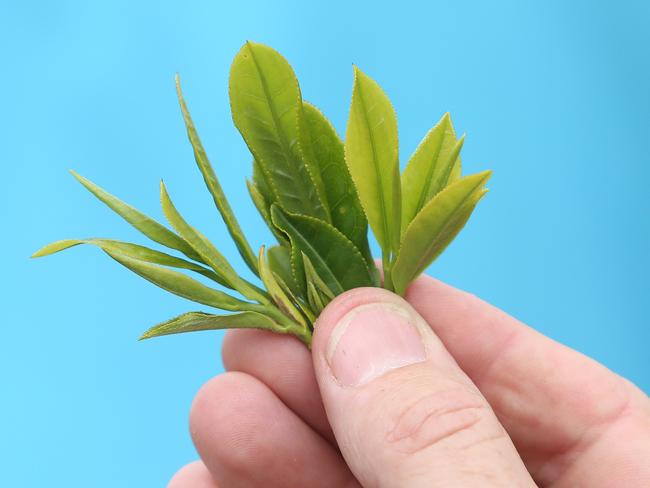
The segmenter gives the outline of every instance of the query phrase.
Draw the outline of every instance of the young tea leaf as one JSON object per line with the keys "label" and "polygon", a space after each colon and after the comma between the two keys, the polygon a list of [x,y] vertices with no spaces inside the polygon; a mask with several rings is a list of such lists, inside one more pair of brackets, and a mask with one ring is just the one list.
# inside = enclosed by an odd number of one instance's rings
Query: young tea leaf
{"label": "young tea leaf", "polygon": [[431,262],[445,249],[466,223],[477,203],[487,191],[483,188],[491,174],[490,170],[465,177],[450,185],[441,191],[428,202],[413,220],[406,230],[392,273],[392,277],[396,293],[403,294],[408,284],[424,271]]}
{"label": "young tea leaf", "polygon": [[106,251],[122,254],[132,258],[151,263],[183,269],[191,270],[209,278],[218,283],[224,286],[228,286],[227,282],[224,278],[213,271],[195,263],[168,254],[135,244],[120,241],[105,239],[70,239],[54,242],[44,247],[31,256],[35,258],[49,255],[69,248],[75,246],[83,244],[95,245]]}
{"label": "young tea leaf", "polygon": [[299,119],[302,115],[302,101],[297,79],[289,63],[276,51],[266,46],[248,41],[240,50],[232,64],[229,81],[231,110],[234,122],[269,182],[274,199],[289,211],[329,220],[328,211],[317,191],[317,186],[306,162],[300,153],[298,145],[299,135]]}
{"label": "young tea leaf", "polygon": [[270,209],[270,204],[265,198],[257,184],[247,179],[246,183],[249,194],[260,215],[278,241],[279,243],[288,244],[286,237],[280,232],[277,229],[273,224],[271,220]]}
{"label": "young tea leaf", "polygon": [[385,262],[399,248],[401,209],[397,122],[394,110],[388,98],[376,82],[355,67],[353,94],[345,141],[345,159],[370,225],[382,249]]}
{"label": "young tea leaf", "polygon": [[200,257],[185,240],[154,220],[112,195],[82,176],[71,170],[72,175],[87,189],[96,197],[110,208],[121,217],[138,230],[153,241],[172,249],[178,250],[190,258],[196,261],[202,262]]}
{"label": "young tea leaf", "polygon": [[314,161],[324,185],[324,196],[328,203],[331,216],[331,223],[355,244],[365,258],[372,270],[377,269],[370,253],[367,235],[368,227],[366,217],[358,198],[357,192],[345,162],[344,147],[334,128],[326,117],[313,105],[303,101],[303,121],[301,135],[301,144],[308,158]]}
{"label": "young tea leaf", "polygon": [[402,175],[402,216],[401,225],[403,234],[409,224],[426,203],[449,183],[457,180],[460,175],[461,160],[459,155],[464,139],[457,141],[455,133],[449,114],[445,114],[440,121],[429,131],[416,150],[409,161]]}
{"label": "young tea leaf", "polygon": [[372,279],[365,260],[355,245],[339,231],[326,222],[307,216],[291,214],[282,210],[278,205],[272,205],[271,210],[272,218],[275,225],[286,234],[291,242],[291,259],[294,276],[305,298],[307,291],[302,257],[302,253],[308,256],[317,272],[330,290],[337,295],[346,290],[363,286],[372,286]]}
{"label": "young tea leaf", "polygon": [[269,267],[268,263],[265,256],[265,249],[263,245],[260,249],[258,266],[260,271],[260,277],[267,290],[280,310],[286,314],[299,324],[307,328],[307,324],[304,317],[296,307],[294,303],[278,283],[275,276]]}
{"label": "young tea leaf", "polygon": [[200,170],[206,185],[215,203],[240,254],[250,269],[256,274],[258,274],[256,257],[241,228],[223,191],[218,179],[208,158],[195,127],[188,108],[184,99],[180,83],[180,79],[177,74],[175,79],[176,83],[177,94],[188,136],[193,149],[195,160]]}
{"label": "young tea leaf", "polygon": [[225,258],[205,236],[187,223],[174,206],[171,200],[163,182],[161,181],[160,187],[163,212],[171,225],[192,247],[211,268],[217,273],[224,277],[232,288],[236,290],[249,299],[257,300],[261,303],[266,304],[270,303],[266,293],[262,290],[240,277]]}
{"label": "young tea leaf", "polygon": [[254,328],[279,332],[281,331],[278,325],[270,318],[260,313],[249,311],[228,315],[214,315],[201,312],[188,312],[172,319],[156,325],[146,331],[140,338],[142,340],[167,335],[190,332],[209,330],[219,330],[231,328]]}
{"label": "young tea leaf", "polygon": [[302,257],[305,274],[305,278],[307,286],[307,293],[308,301],[316,313],[320,314],[323,309],[330,301],[334,299],[335,295],[318,275],[309,257],[302,252]]}
{"label": "young tea leaf", "polygon": [[267,252],[268,264],[270,269],[275,275],[280,277],[283,282],[292,289],[296,289],[296,286],[291,267],[291,252],[289,246],[277,246],[277,245],[269,248]]}
{"label": "young tea leaf", "polygon": [[105,250],[108,255],[124,266],[145,279],[167,291],[195,302],[225,310],[236,311],[247,310],[251,304],[232,297],[218,290],[212,289],[193,279],[179,272],[160,266],[141,261],[116,252]]}

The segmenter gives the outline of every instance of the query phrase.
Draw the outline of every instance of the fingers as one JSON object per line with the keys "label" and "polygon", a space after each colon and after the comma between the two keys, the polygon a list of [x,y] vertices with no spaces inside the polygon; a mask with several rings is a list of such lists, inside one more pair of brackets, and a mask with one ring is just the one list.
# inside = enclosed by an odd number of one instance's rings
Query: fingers
{"label": "fingers", "polygon": [[227,333],[222,348],[222,358],[226,370],[244,372],[263,382],[276,396],[305,422],[328,440],[333,441],[333,434],[327,420],[314,374],[310,351],[302,343],[290,336],[280,335],[265,331],[247,329],[249,330],[232,330]]}
{"label": "fingers", "polygon": [[[647,397],[622,379],[594,361],[547,338],[479,299],[428,277],[422,277],[409,288],[406,298],[430,325],[459,364],[484,394],[513,440],[534,478],[543,485],[571,479],[574,485],[596,486],[604,479],[612,480],[619,467],[630,463],[629,449],[616,449],[626,443],[636,446],[637,466],[647,466],[641,456],[650,457],[647,440],[650,436],[650,429],[640,426],[648,417],[640,413],[648,402]],[[629,432],[625,438],[607,440],[617,430]],[[602,455],[595,454],[603,443],[609,445]],[[627,486],[625,478],[619,478],[618,486]]]}
{"label": "fingers", "polygon": [[478,390],[461,370],[429,327],[404,300],[381,289],[366,288],[351,291],[335,299],[323,312],[317,322],[312,346],[315,371],[329,420],[346,461],[362,486],[534,486],[532,481],[507,434]]}
{"label": "fingers", "polygon": [[187,465],[177,472],[168,484],[168,488],[217,488],[217,487],[209,471],[201,461],[197,461]]}
{"label": "fingers", "polygon": [[358,486],[352,475],[339,455],[328,442],[310,428],[290,410],[262,383],[249,375],[241,373],[225,373],[208,382],[201,390],[194,401],[190,417],[191,432],[196,447],[203,461],[217,483],[220,487],[280,487],[284,488],[301,487],[354,487]]}

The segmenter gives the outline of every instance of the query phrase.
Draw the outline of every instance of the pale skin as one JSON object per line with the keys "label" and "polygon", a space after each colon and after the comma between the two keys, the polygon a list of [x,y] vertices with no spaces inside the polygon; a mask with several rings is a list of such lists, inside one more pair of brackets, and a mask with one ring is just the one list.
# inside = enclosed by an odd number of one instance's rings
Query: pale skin
{"label": "pale skin", "polygon": [[[169,483],[170,488],[323,487],[438,487],[461,486],[635,487],[650,486],[650,399],[637,387],[589,358],[546,337],[476,297],[428,277],[421,277],[410,287],[404,300],[379,288],[357,289],[340,296],[325,309],[316,325],[312,352],[294,338],[253,330],[231,330],[224,341],[222,355],[227,372],[212,379],[198,393],[190,413],[191,434],[201,459],[182,468]],[[396,336],[392,323],[404,319],[404,330],[417,330],[417,336]],[[366,375],[363,364],[369,361],[382,365]],[[393,359],[371,357],[375,350]]]}

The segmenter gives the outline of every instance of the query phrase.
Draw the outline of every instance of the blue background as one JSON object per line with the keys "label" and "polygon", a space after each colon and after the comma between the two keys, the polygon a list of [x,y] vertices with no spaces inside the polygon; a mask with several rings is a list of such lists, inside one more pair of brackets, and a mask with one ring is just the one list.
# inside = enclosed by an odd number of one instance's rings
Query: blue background
{"label": "blue background", "polygon": [[197,306],[162,292],[121,268],[95,249],[78,248],[44,260],[28,260],[30,253],[49,241],[69,237],[102,236],[143,242],[130,227],[93,198],[66,173],[71,167],[158,219],[158,179],[164,177],[180,209],[213,239],[230,259],[238,260],[194,165],[174,95],[173,74],[181,72],[186,96],[202,138],[252,243],[271,241],[246,194],[243,180],[251,173],[250,158],[230,119],[226,79],[232,58],[246,38],[268,43],[282,52],[296,68],[305,97],[321,107],[342,133],[348,110],[353,62],[379,81],[393,101],[399,117],[402,159],[406,159],[426,131],[448,110],[467,139],[463,153],[466,173],[493,168],[492,190],[460,237],[431,268],[429,273],[479,295],[549,335],[592,356],[650,392],[648,295],[650,211],[648,200],[650,104],[650,8],[648,2],[435,2],[382,4],[377,2],[160,2],[2,1],[0,8],[1,120],[2,303],[0,442],[3,486],[163,486],[177,468],[196,457],[187,430],[187,414],[194,393],[210,377],[221,370],[218,333],[203,333],[138,343],[135,339],[147,326]]}

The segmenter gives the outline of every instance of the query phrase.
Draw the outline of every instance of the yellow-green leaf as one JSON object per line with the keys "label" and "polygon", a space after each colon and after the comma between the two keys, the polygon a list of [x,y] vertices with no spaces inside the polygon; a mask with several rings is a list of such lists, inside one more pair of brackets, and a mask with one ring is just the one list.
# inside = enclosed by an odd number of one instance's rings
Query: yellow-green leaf
{"label": "yellow-green leaf", "polygon": [[270,268],[266,259],[264,246],[261,246],[259,254],[258,267],[260,271],[260,278],[264,284],[268,292],[280,310],[297,322],[307,328],[305,319],[291,299],[278,283],[274,274]]}
{"label": "yellow-green leaf", "polygon": [[345,141],[345,159],[370,225],[382,249],[385,261],[399,248],[401,208],[397,122],[394,110],[387,96],[376,82],[355,67],[352,100]]}
{"label": "yellow-green leaf", "polygon": [[491,174],[490,170],[465,177],[451,184],[441,191],[428,202],[413,220],[406,230],[392,273],[393,286],[398,294],[403,294],[408,284],[426,269],[431,263],[450,243],[466,223],[477,203],[487,191],[484,186]]}
{"label": "yellow-green leaf", "polygon": [[214,315],[201,312],[189,312],[169,320],[156,325],[146,331],[140,338],[142,340],[161,336],[181,333],[211,330],[219,330],[233,328],[254,328],[279,332],[279,328],[272,319],[260,313],[249,311],[228,315]]}
{"label": "yellow-green leaf", "polygon": [[94,238],[92,239],[72,239],[57,241],[45,246],[31,256],[35,258],[50,255],[69,248],[75,246],[83,244],[95,245],[106,251],[122,254],[132,258],[151,263],[194,271],[207,277],[224,286],[228,286],[227,282],[224,278],[213,271],[195,263],[168,254],[135,244],[115,240]]}
{"label": "yellow-green leaf", "polygon": [[72,175],[87,189],[96,197],[143,234],[152,240],[167,247],[180,251],[188,257],[197,261],[202,262],[200,257],[185,240],[151,218],[107,192],[87,179],[71,170]]}
{"label": "yellow-green leaf", "polygon": [[301,154],[299,146],[299,119],[302,115],[302,102],[298,82],[290,65],[277,51],[261,44],[247,42],[235,57],[231,69],[229,81],[230,99],[233,120],[268,181],[275,200],[289,211],[329,220],[328,212],[317,190],[314,178]]}
{"label": "yellow-green leaf", "polygon": [[241,256],[252,271],[257,274],[257,262],[255,255],[244,234],[224,193],[196,130],[188,108],[184,99],[180,83],[180,78],[176,74],[176,86],[178,98],[180,105],[189,140],[192,146],[196,163],[203,177],[205,183],[214,201]]}
{"label": "yellow-green leaf", "polygon": [[403,234],[409,224],[426,203],[449,183],[455,181],[459,178],[461,161],[459,155],[464,139],[457,140],[456,135],[448,112],[426,135],[410,159],[402,175],[402,216],[401,225]]}
{"label": "yellow-green leaf", "polygon": [[225,258],[209,240],[203,234],[193,227],[188,224],[180,214],[172,202],[163,182],[161,181],[160,187],[163,212],[171,225],[182,236],[211,268],[226,279],[231,288],[235,289],[247,298],[259,301],[261,303],[268,304],[269,300],[265,292],[247,281],[240,277]]}
{"label": "yellow-green leaf", "polygon": [[247,310],[251,304],[240,300],[218,290],[213,289],[179,272],[161,266],[148,263],[112,251],[104,250],[108,255],[124,266],[145,279],[167,291],[187,299],[216,308],[233,311]]}

